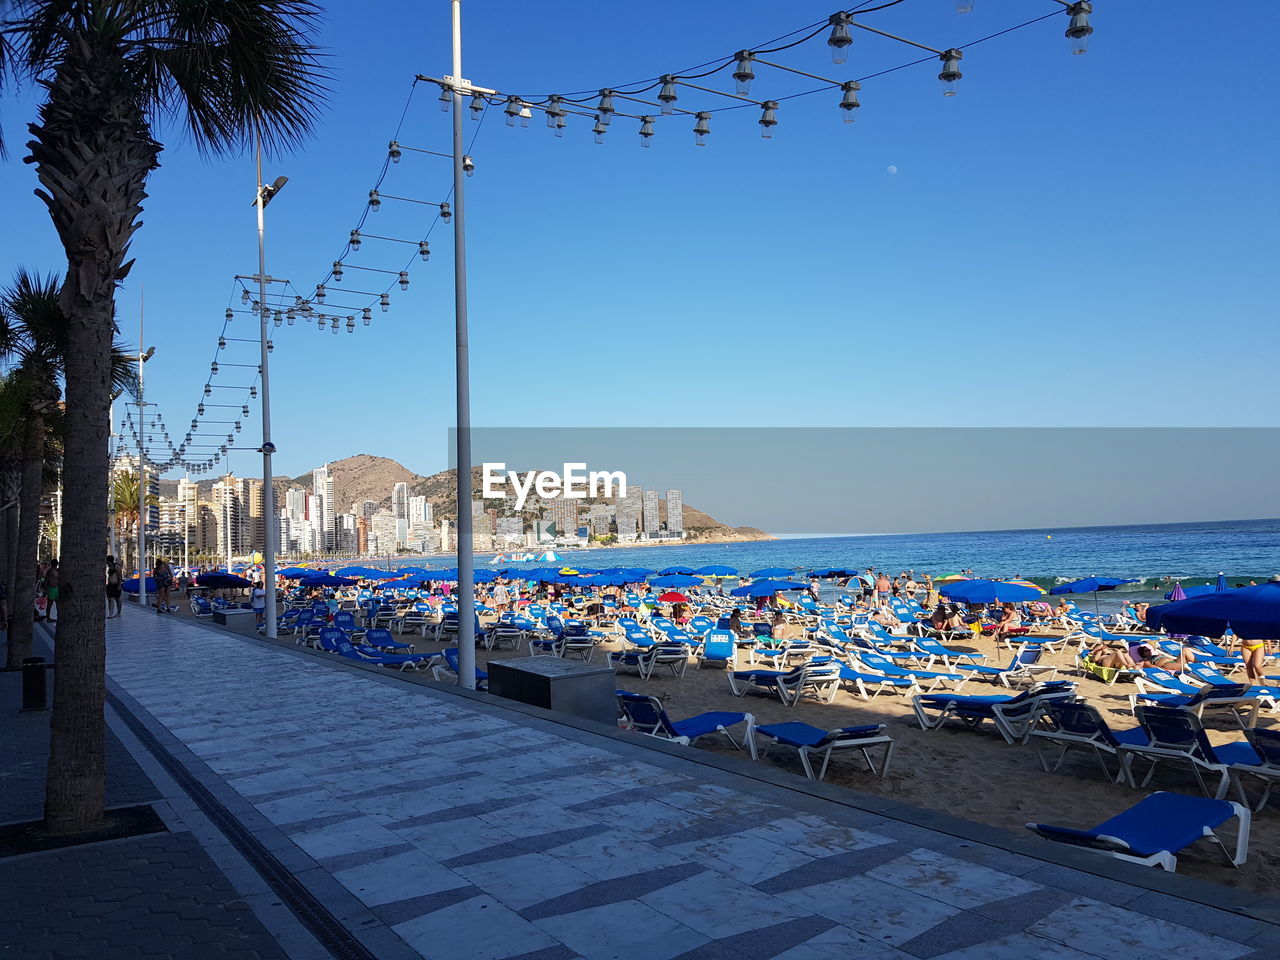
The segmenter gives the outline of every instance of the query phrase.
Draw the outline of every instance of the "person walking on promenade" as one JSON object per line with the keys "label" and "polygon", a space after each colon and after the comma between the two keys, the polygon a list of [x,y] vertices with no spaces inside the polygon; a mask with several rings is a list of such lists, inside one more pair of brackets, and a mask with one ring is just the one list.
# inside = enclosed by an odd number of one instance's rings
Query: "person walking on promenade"
{"label": "person walking on promenade", "polygon": [[60,592],[59,565],[57,559],[51,560],[43,579],[43,586],[47,604],[45,616],[51,622],[56,622],[57,618],[54,616]]}
{"label": "person walking on promenade", "polygon": [[170,593],[173,583],[173,571],[165,558],[159,558],[154,565],[153,572],[156,588],[156,606],[157,612],[167,612],[171,611],[170,602]]}
{"label": "person walking on promenade", "polygon": [[255,615],[257,625],[261,627],[265,626],[265,621],[266,591],[262,581],[255,581],[252,588],[251,595],[251,605]]}
{"label": "person walking on promenade", "polygon": [[120,617],[122,613],[122,569],[113,556],[107,556],[106,561],[105,589],[108,606],[107,611],[107,619]]}

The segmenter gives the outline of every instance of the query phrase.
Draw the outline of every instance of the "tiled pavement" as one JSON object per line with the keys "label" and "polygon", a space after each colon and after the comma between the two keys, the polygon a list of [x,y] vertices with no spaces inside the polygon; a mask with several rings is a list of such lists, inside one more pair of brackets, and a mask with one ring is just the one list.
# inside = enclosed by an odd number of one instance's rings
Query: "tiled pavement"
{"label": "tiled pavement", "polygon": [[988,846],[585,730],[215,631],[132,611],[111,625],[109,675],[129,703],[168,729],[165,738],[292,869],[362,936],[381,925],[426,957],[618,960],[780,960],[960,958],[1187,960],[1274,956],[1280,929],[1271,923]]}
{"label": "tiled pavement", "polygon": [[[164,805],[162,793],[114,733],[107,734],[108,771],[106,796],[109,807],[156,803],[172,829],[165,832],[0,859],[0,958],[31,960],[124,960],[128,958],[222,958],[226,960],[285,960],[286,954],[190,830]],[[19,713],[21,678],[18,673],[0,673],[0,823],[25,822],[41,818],[49,732],[49,712]]]}

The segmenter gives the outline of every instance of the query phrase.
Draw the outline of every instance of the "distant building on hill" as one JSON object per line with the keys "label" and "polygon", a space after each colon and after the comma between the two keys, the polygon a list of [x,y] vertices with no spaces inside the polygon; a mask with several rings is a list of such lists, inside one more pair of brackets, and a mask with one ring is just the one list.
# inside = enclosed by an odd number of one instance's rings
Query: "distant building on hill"
{"label": "distant building on hill", "polygon": [[642,507],[642,529],[646,538],[656,538],[661,530],[659,497],[656,490],[645,490],[643,494]]}
{"label": "distant building on hill", "polygon": [[669,489],[666,493],[666,499],[667,533],[672,536],[683,536],[684,525],[683,520],[683,514],[682,491],[678,489]]}

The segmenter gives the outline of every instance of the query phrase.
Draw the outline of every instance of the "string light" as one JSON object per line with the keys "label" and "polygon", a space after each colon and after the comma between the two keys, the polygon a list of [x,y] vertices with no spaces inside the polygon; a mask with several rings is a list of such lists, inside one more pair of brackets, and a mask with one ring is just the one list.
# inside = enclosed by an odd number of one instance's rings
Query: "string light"
{"label": "string light", "polygon": [[855,122],[857,109],[861,106],[858,96],[861,86],[857,81],[849,81],[841,85],[843,95],[840,105],[843,114],[843,122],[847,124]]}
{"label": "string light", "polygon": [[853,21],[849,14],[844,12],[839,12],[831,15],[829,22],[833,26],[827,41],[830,50],[832,63],[837,65],[844,64],[848,57],[848,49],[854,42],[849,28]]}
{"label": "string light", "polygon": [[1068,11],[1071,21],[1064,35],[1071,41],[1070,47],[1072,55],[1082,55],[1087,52],[1089,39],[1094,30],[1089,21],[1089,15],[1093,10],[1092,3],[1083,1],[1070,4]]}

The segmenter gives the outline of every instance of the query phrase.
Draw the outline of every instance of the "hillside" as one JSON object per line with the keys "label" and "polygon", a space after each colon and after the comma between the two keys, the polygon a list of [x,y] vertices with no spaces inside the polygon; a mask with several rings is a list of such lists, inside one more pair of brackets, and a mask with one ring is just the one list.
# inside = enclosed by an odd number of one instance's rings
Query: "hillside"
{"label": "hillside", "polygon": [[[367,454],[358,454],[329,464],[330,473],[334,481],[335,497],[339,512],[348,511],[353,502],[371,500],[382,506],[389,507],[392,488],[397,482],[407,482],[412,487],[424,479],[394,460]],[[312,475],[310,471],[287,482],[287,487],[299,487],[309,491],[312,489]]]}

